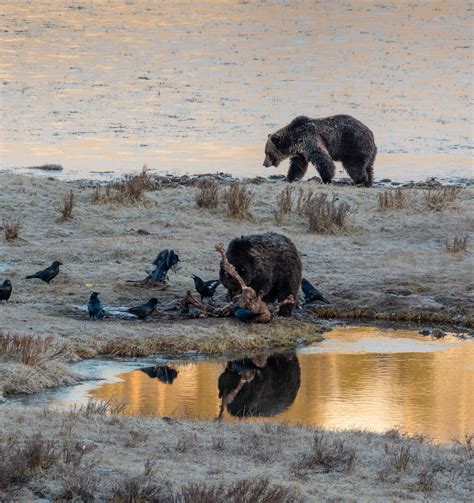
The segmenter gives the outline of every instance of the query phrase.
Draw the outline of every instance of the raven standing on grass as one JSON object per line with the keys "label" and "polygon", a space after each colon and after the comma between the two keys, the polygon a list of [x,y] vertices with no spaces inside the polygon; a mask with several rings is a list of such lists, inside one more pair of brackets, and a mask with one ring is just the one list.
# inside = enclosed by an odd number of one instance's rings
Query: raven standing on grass
{"label": "raven standing on grass", "polygon": [[317,301],[329,304],[331,303],[325,298],[321,292],[317,289],[307,280],[304,277],[301,281],[301,288],[305,296],[305,302],[310,303],[308,302],[313,302]]}
{"label": "raven standing on grass", "polygon": [[64,264],[62,262],[54,261],[51,266],[32,275],[26,276],[25,280],[26,279],[32,279],[36,278],[41,280],[49,284],[51,280],[57,276],[59,272],[59,266]]}
{"label": "raven standing on grass", "polygon": [[151,298],[147,303],[137,306],[129,308],[127,311],[132,314],[136,316],[142,320],[144,320],[155,311],[158,301],[156,298]]}
{"label": "raven standing on grass", "polygon": [[101,302],[98,297],[99,293],[97,292],[92,292],[88,304],[88,310],[90,318],[96,318],[101,319],[105,317],[105,311],[102,306]]}
{"label": "raven standing on grass", "polygon": [[219,280],[214,280],[204,281],[199,277],[195,275],[192,275],[197,292],[201,295],[201,302],[205,298],[210,298],[212,299],[218,286],[219,286],[220,282]]}
{"label": "raven standing on grass", "polygon": [[5,300],[6,302],[9,300],[12,290],[11,280],[7,279],[0,286],[0,301],[1,301]]}

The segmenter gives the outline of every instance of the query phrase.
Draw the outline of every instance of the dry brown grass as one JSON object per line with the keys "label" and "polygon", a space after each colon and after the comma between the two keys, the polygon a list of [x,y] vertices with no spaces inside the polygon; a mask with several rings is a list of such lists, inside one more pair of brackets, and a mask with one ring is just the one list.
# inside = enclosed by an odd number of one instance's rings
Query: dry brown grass
{"label": "dry brown grass", "polygon": [[378,211],[385,211],[395,209],[403,209],[409,207],[412,201],[412,195],[406,190],[399,188],[386,190],[378,194]]}
{"label": "dry brown grass", "polygon": [[196,205],[200,208],[212,209],[217,207],[219,200],[220,184],[214,179],[204,179],[199,182],[196,193],[195,198]]}
{"label": "dry brown grass", "polygon": [[4,217],[2,220],[2,224],[4,233],[4,237],[6,241],[13,241],[19,238],[21,230],[23,226],[23,217],[12,217],[8,218]]}
{"label": "dry brown grass", "polygon": [[466,253],[468,245],[468,238],[467,236],[461,237],[455,236],[452,243],[450,243],[447,239],[445,242],[445,251],[449,253],[455,254]]}
{"label": "dry brown grass", "polygon": [[428,209],[435,211],[439,211],[446,208],[453,202],[458,198],[462,191],[461,187],[453,186],[446,186],[436,189],[430,189],[426,191],[424,195],[425,199],[425,203]]}
{"label": "dry brown grass", "polygon": [[145,192],[151,185],[151,178],[147,170],[145,165],[139,174],[129,175],[124,176],[122,180],[110,182],[103,186],[96,186],[93,199],[94,204],[112,203],[125,204],[137,204],[145,202]]}
{"label": "dry brown grass", "polygon": [[343,230],[346,226],[347,219],[351,211],[350,205],[344,201],[339,202],[336,196],[329,199],[327,193],[317,194],[310,190],[306,193],[300,190],[297,202],[297,211],[305,216],[308,220],[308,229],[310,233],[327,234],[335,234]]}
{"label": "dry brown grass", "polygon": [[273,211],[275,222],[279,225],[281,224],[285,215],[290,214],[293,208],[294,198],[294,187],[287,186],[284,190],[281,191],[277,198],[277,207]]}
{"label": "dry brown grass", "polygon": [[116,416],[122,414],[126,404],[122,403],[116,403],[109,400],[101,401],[97,401],[90,398],[86,405],[74,406],[69,412],[70,416],[77,417],[83,416],[87,418],[96,415],[103,415]]}
{"label": "dry brown grass", "polygon": [[59,208],[60,214],[59,221],[64,221],[69,220],[73,218],[73,210],[75,202],[74,194],[72,189],[68,195],[64,197],[62,207]]}
{"label": "dry brown grass", "polygon": [[312,471],[318,470],[351,472],[356,464],[356,454],[354,449],[346,446],[344,442],[340,440],[334,440],[327,438],[323,432],[318,432],[314,435],[312,448],[299,459],[292,466],[294,473],[298,476],[303,476]]}
{"label": "dry brown grass", "polygon": [[224,194],[224,198],[227,206],[227,214],[229,217],[241,220],[246,219],[252,220],[253,216],[250,211],[251,204],[255,196],[254,192],[250,190],[246,184],[237,181],[232,183],[228,189]]}
{"label": "dry brown grass", "polygon": [[37,365],[49,360],[56,359],[65,352],[65,346],[58,346],[53,344],[54,336],[45,336],[45,337],[29,335],[12,335],[8,333],[0,333],[0,359],[6,361],[10,361],[22,363],[26,365]]}

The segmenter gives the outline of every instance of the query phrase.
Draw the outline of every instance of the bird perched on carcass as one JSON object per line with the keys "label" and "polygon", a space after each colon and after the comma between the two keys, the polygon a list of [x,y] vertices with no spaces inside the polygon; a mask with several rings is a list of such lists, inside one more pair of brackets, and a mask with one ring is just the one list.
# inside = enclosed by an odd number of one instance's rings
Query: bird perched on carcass
{"label": "bird perched on carcass", "polygon": [[309,303],[310,302],[314,302],[318,301],[323,303],[330,304],[330,303],[317,288],[316,288],[307,280],[304,277],[301,281],[301,288],[304,294],[305,298],[305,302]]}
{"label": "bird perched on carcass", "polygon": [[201,302],[205,298],[210,298],[212,299],[214,295],[216,290],[220,283],[220,280],[214,280],[204,281],[199,277],[195,275],[192,275],[194,282],[196,290],[201,296]]}
{"label": "bird perched on carcass", "polygon": [[142,320],[144,320],[155,311],[158,301],[156,298],[151,298],[147,303],[137,306],[132,307],[127,310],[129,313],[134,315]]}
{"label": "bird perched on carcass", "polygon": [[12,290],[12,286],[11,281],[7,278],[0,286],[0,301],[6,300],[6,303],[9,299],[11,295]]}
{"label": "bird perched on carcass", "polygon": [[92,292],[88,304],[88,310],[90,318],[96,318],[101,319],[105,317],[105,311],[102,306],[101,302],[98,297],[99,293],[97,292]]}
{"label": "bird perched on carcass", "polygon": [[180,260],[177,254],[173,250],[169,249],[165,249],[159,253],[157,257],[153,263],[157,269],[147,269],[146,271],[149,276],[154,283],[162,282],[166,280],[168,271],[171,270],[175,271],[176,266]]}
{"label": "bird perched on carcass", "polygon": [[49,284],[51,280],[57,276],[59,272],[59,266],[64,264],[59,261],[54,261],[51,265],[43,270],[39,271],[32,275],[26,276],[25,280],[26,279],[32,279],[36,278],[41,280]]}
{"label": "bird perched on carcass", "polygon": [[250,322],[258,316],[262,314],[261,313],[252,311],[250,310],[237,305],[231,306],[231,310],[236,318],[241,321],[246,322]]}

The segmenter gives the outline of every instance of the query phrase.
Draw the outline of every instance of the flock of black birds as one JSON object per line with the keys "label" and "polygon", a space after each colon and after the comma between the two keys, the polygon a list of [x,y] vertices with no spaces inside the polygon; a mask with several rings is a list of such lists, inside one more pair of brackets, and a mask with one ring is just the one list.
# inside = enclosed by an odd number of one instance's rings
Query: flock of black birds
{"label": "flock of black birds", "polygon": [[[179,257],[173,250],[165,249],[158,254],[157,258],[153,261],[154,269],[147,269],[148,280],[156,284],[166,281],[170,270],[176,272],[177,265],[180,261]],[[213,300],[216,290],[220,284],[219,279],[206,281],[193,274],[192,278],[196,289],[202,300],[209,299]],[[144,321],[154,312],[158,304],[158,299],[153,297],[146,303],[129,308],[125,311]],[[25,279],[39,279],[48,284],[59,274],[62,263],[55,260],[50,266],[31,275],[26,276]],[[307,280],[303,278],[301,284],[306,303],[319,302],[330,304],[323,294]],[[105,317],[106,312],[99,298],[100,292],[92,292],[87,305],[88,312],[91,319],[101,319]],[[235,317],[241,321],[249,322],[261,313],[255,313],[239,306],[235,305],[231,309]],[[7,278],[0,286],[0,301],[9,301],[12,291],[12,282]]]}

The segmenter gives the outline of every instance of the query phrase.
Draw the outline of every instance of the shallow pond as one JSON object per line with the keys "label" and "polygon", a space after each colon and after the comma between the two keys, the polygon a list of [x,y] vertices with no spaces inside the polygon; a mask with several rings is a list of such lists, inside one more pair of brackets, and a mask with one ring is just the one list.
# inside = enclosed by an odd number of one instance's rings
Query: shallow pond
{"label": "shallow pond", "polygon": [[246,359],[179,362],[161,361],[156,366],[137,362],[82,362],[76,370],[88,371],[104,380],[17,400],[26,404],[47,404],[58,407],[84,403],[90,398],[125,403],[125,414],[140,416],[156,415],[184,419],[214,420],[219,417],[226,421],[281,422],[317,426],[332,429],[355,428],[381,432],[398,426],[405,433],[426,435],[438,442],[448,442],[474,432],[474,342],[449,336],[436,341],[411,331],[359,327],[355,328],[339,328],[327,333],[323,343],[292,352],[278,353]]}

